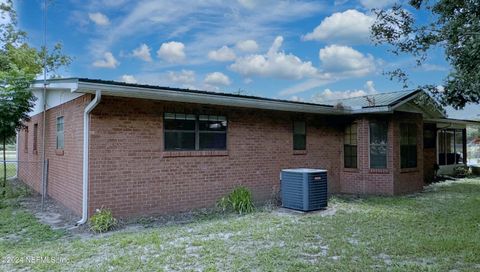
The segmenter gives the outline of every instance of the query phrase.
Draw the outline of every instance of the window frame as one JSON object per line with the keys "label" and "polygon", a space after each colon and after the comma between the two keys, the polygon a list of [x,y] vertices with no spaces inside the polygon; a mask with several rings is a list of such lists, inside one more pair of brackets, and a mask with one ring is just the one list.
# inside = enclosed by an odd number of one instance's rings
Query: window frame
{"label": "window frame", "polygon": [[[417,124],[413,123],[400,123],[399,129],[400,139],[399,138],[400,146],[400,169],[417,168],[418,166],[418,129]],[[407,139],[406,140],[407,144],[403,144],[402,138],[404,134],[402,131],[406,128],[406,135]],[[414,164],[410,164],[411,159],[410,155],[411,156],[415,157]],[[411,134],[412,129],[416,133],[412,136]],[[409,142],[412,139],[414,139],[414,143]],[[412,151],[415,150],[415,152]],[[403,153],[406,152],[406,154]]]}
{"label": "window frame", "polygon": [[24,134],[25,138],[24,139],[24,153],[28,153],[28,149],[29,128],[28,126],[25,126],[24,130]]}
{"label": "window frame", "polygon": [[[461,164],[465,164],[465,149],[464,144],[465,146],[466,137],[464,129],[458,128],[454,128],[450,129],[439,129],[437,132],[437,162],[439,166],[457,165]],[[452,142],[449,144],[453,144],[453,152],[451,153],[446,152],[447,150],[447,143],[445,140],[447,133],[452,134]],[[457,140],[457,136],[462,140],[461,149],[460,147],[461,153],[461,157],[459,157],[457,162],[457,147],[458,145]],[[454,163],[447,163],[449,162],[448,158],[448,154],[455,154]],[[440,158],[441,153],[442,149],[444,151],[443,156],[444,154],[443,163],[442,165]],[[443,138],[443,148],[441,145]]]}
{"label": "window frame", "polygon": [[[344,136],[344,146],[343,144],[344,151],[344,168],[351,169],[358,169],[358,125],[356,122],[352,122],[345,127]],[[353,165],[347,164],[347,146],[349,149],[354,147],[355,151],[355,155],[354,156],[350,154],[348,157],[350,162],[355,164]],[[352,144],[353,134],[355,134],[355,144]],[[347,138],[347,133],[349,136],[349,143],[346,143],[345,139]],[[355,133],[351,133],[353,132],[353,127],[355,127]],[[348,134],[347,132],[348,129]]]}
{"label": "window frame", "polygon": [[[167,152],[198,151],[226,151],[228,148],[228,125],[229,121],[227,115],[211,114],[198,114],[190,113],[168,112],[164,112],[163,117],[163,150]],[[167,138],[165,134],[169,132],[179,132],[194,133],[194,148],[188,148],[176,149],[167,147]],[[167,114],[172,114],[176,116],[178,114],[193,115],[194,117],[193,121],[195,122],[194,130],[178,130],[166,129],[165,122]],[[225,148],[200,148],[200,140],[201,134],[211,134],[209,133],[220,134],[225,134]],[[200,122],[206,120],[200,120],[200,116],[208,116],[208,120],[211,117],[216,117],[218,122],[218,118],[224,118],[226,123],[225,131],[208,131],[200,129]]]}
{"label": "window frame", "polygon": [[[307,147],[307,124],[306,120],[293,120],[292,125],[292,147],[294,151],[306,151]],[[302,135],[302,133],[296,133],[295,130],[295,124],[298,122],[303,122],[304,126],[304,131]],[[294,136],[301,136],[303,135],[303,140],[304,146],[299,148],[296,145],[295,139],[296,137]]]}
{"label": "window frame", "polygon": [[[389,122],[386,120],[376,120],[372,121],[369,121],[368,127],[369,125],[368,134],[369,146],[368,150],[369,158],[369,168],[372,169],[380,169],[380,170],[384,169],[388,169],[388,158],[389,154],[388,149],[389,143],[389,139],[388,135],[389,131]],[[372,124],[384,124],[386,129],[385,130],[386,140],[385,144],[372,144]],[[377,167],[372,165],[372,146],[385,146],[385,166],[383,167]]]}
{"label": "window frame", "polygon": [[[65,126],[65,121],[64,116],[58,116],[56,119],[56,150],[64,150],[65,144],[65,129],[64,124]],[[59,120],[61,120],[62,128],[61,132],[60,134],[59,128]],[[59,146],[59,137],[61,134],[62,140],[62,146]]]}
{"label": "window frame", "polygon": [[38,123],[35,123],[33,127],[33,146],[32,150],[33,152],[37,152],[38,150]]}

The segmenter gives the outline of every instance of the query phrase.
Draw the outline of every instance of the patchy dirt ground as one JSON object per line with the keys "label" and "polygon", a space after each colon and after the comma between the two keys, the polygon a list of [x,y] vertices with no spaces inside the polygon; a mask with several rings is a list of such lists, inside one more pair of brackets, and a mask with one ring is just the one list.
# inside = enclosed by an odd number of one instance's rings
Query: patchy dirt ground
{"label": "patchy dirt ground", "polygon": [[[330,199],[329,209],[311,213],[304,213],[268,207],[246,215],[224,214],[206,210],[169,217],[156,217],[142,218],[123,223],[121,229],[104,234],[80,234],[63,222],[69,215],[58,216],[57,207],[51,207],[43,213],[38,211],[34,199],[22,202],[25,207],[31,207],[35,216],[21,207],[3,206],[0,210],[1,221],[0,227],[0,270],[11,271],[319,271],[474,271],[480,269],[480,208],[480,179],[466,179],[432,185],[423,193],[398,197],[384,197],[354,198],[334,197]],[[26,260],[32,256],[36,258],[33,262],[11,262],[11,260]],[[53,225],[55,230],[41,223],[38,218]]]}

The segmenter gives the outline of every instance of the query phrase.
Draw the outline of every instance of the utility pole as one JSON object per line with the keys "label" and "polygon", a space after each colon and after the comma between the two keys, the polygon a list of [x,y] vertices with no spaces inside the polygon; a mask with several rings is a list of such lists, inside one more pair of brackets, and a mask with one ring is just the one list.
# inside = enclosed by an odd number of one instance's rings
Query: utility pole
{"label": "utility pole", "polygon": [[45,208],[45,201],[47,192],[46,175],[46,153],[45,155],[46,147],[46,116],[47,100],[46,96],[47,86],[47,9],[48,5],[47,4],[47,0],[44,0],[44,36],[43,45],[44,49],[43,70],[43,114],[42,137],[42,200],[41,207],[43,212]]}

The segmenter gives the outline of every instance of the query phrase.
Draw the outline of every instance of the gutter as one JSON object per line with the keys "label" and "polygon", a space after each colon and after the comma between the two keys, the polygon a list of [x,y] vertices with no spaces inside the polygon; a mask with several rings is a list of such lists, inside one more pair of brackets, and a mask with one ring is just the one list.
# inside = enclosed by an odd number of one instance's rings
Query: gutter
{"label": "gutter", "polygon": [[84,117],[83,140],[83,173],[82,202],[82,216],[81,220],[77,222],[77,225],[81,225],[86,223],[88,219],[88,192],[89,158],[89,130],[90,112],[100,103],[101,99],[101,91],[96,89],[96,94],[94,99],[88,104],[84,111]]}
{"label": "gutter", "polygon": [[140,86],[128,86],[78,81],[78,89],[74,92],[93,93],[93,90],[102,89],[102,95],[136,98],[191,103],[250,108],[269,110],[310,113],[321,114],[342,115],[346,113],[342,110],[339,110],[330,105],[324,105],[309,103],[304,103],[263,98],[242,96],[229,95],[199,91],[185,90],[176,90],[167,88],[163,89],[161,87],[155,88]]}

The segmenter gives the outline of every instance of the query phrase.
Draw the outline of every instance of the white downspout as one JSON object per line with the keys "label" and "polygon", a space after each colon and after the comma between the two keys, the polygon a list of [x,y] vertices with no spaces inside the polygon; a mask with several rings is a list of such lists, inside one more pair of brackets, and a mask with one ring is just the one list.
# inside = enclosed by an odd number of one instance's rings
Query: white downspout
{"label": "white downspout", "polygon": [[88,218],[88,191],[89,157],[89,130],[90,112],[100,103],[101,99],[101,91],[96,89],[96,95],[94,99],[88,104],[84,111],[84,117],[83,140],[83,177],[82,200],[82,216],[81,220],[77,222],[77,225],[81,225],[87,222]]}

